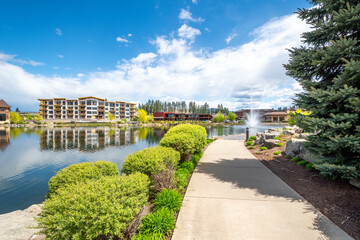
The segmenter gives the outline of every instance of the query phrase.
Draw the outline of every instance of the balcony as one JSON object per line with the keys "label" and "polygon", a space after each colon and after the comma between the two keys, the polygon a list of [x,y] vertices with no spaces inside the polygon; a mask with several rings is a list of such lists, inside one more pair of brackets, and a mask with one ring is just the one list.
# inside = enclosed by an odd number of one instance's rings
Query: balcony
{"label": "balcony", "polygon": [[39,106],[48,106],[48,104],[46,103],[40,103]]}
{"label": "balcony", "polygon": [[105,109],[102,109],[98,108],[98,112],[105,112]]}
{"label": "balcony", "polygon": [[62,115],[61,112],[56,112],[55,115],[57,116],[61,116]]}
{"label": "balcony", "polygon": [[62,106],[62,104],[60,103],[54,103],[54,106]]}
{"label": "balcony", "polygon": [[80,115],[81,116],[85,116],[87,114],[84,112],[80,112],[79,116]]}
{"label": "balcony", "polygon": [[72,108],[67,108],[67,111],[74,111],[74,109]]}

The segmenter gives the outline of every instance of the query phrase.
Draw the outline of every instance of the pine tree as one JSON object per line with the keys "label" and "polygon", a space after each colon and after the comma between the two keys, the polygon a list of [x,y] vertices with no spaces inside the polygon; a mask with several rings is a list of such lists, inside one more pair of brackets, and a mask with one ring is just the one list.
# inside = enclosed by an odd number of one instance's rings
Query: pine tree
{"label": "pine tree", "polygon": [[309,9],[299,9],[298,16],[312,26],[312,30],[302,34],[304,46],[290,50],[290,62],[285,66],[288,75],[300,82],[304,92],[296,95],[296,106],[310,111],[310,115],[296,117],[297,124],[305,130],[316,134],[308,137],[309,142],[305,147],[322,158],[321,162],[314,165],[325,176],[333,179],[337,178],[350,179],[360,177],[360,86],[360,0],[313,0],[309,2],[315,6]]}

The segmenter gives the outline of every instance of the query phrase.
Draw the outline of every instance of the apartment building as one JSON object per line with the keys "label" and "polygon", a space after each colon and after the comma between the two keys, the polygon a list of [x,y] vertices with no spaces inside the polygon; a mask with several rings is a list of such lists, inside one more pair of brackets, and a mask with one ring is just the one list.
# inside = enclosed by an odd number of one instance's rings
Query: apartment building
{"label": "apartment building", "polygon": [[50,99],[38,99],[40,102],[40,115],[46,120],[90,120],[94,119],[101,120],[108,120],[110,112],[115,118],[115,120],[126,119],[131,119],[135,117],[135,112],[136,104],[132,103],[128,103],[121,101],[108,101],[105,99],[90,96],[88,97],[81,97],[77,99],[56,98]]}

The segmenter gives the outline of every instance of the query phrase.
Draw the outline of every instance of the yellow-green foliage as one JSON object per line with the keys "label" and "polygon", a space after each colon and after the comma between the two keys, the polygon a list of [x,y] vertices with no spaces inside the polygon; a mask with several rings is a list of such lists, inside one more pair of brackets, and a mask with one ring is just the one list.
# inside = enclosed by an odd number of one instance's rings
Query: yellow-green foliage
{"label": "yellow-green foliage", "polygon": [[46,234],[48,239],[58,240],[71,239],[122,239],[124,230],[127,228],[130,222],[146,204],[148,200],[148,195],[149,179],[146,175],[139,173],[126,176],[111,176],[103,177],[96,181],[90,180],[69,186],[65,188],[58,189],[57,194],[44,202],[41,215],[37,220],[39,224],[38,228],[43,228],[42,232]]}
{"label": "yellow-green foliage", "polygon": [[147,117],[148,119],[147,112],[143,109],[138,109],[136,116],[137,116],[140,122],[147,122]]}
{"label": "yellow-green foliage", "polygon": [[171,230],[175,228],[175,219],[173,211],[171,211],[167,208],[164,207],[152,213],[147,215],[146,217],[142,219],[142,224],[139,230],[139,233],[144,234],[159,233],[163,235],[167,235]]}
{"label": "yellow-green foliage", "polygon": [[11,123],[15,123],[15,124],[21,121],[22,120],[20,116],[17,112],[10,112],[10,121]]}
{"label": "yellow-green foliage", "polygon": [[167,208],[172,211],[179,211],[182,203],[182,196],[178,191],[171,189],[164,189],[163,191],[157,194],[155,199],[154,202],[155,207],[154,210],[157,210],[163,207]]}
{"label": "yellow-green foliage", "polygon": [[61,170],[54,176],[50,179],[49,184],[49,189],[47,197],[49,197],[53,194],[60,188],[66,187],[73,184],[86,181],[90,179],[98,179],[103,176],[112,176],[119,175],[118,167],[115,163],[103,161],[99,161],[95,162],[88,162],[76,164],[70,166]]}
{"label": "yellow-green foliage", "polygon": [[296,122],[296,117],[301,115],[305,116],[309,115],[309,112],[305,111],[301,110],[303,109],[297,109],[299,110],[289,112],[289,118],[288,122],[290,126],[299,125]]}
{"label": "yellow-green foliage", "polygon": [[188,135],[193,137],[195,145],[195,152],[200,152],[207,144],[207,133],[205,128],[201,126],[197,125],[185,124],[180,124],[169,129],[169,131],[165,134],[164,138],[177,134],[182,133],[188,134]]}
{"label": "yellow-green foliage", "polygon": [[190,134],[186,133],[180,133],[182,132],[179,133],[166,136],[160,141],[160,145],[166,147],[170,147],[179,152],[182,160],[186,160],[185,159],[187,155],[192,154],[196,151],[196,147],[195,140]]}
{"label": "yellow-green foliage", "polygon": [[180,153],[170,148],[160,146],[156,146],[158,147],[147,148],[129,155],[125,160],[122,167],[122,172],[128,174],[136,172],[140,172],[145,174],[149,176],[163,171],[167,169],[167,168],[171,168],[175,169],[177,165],[180,160]]}

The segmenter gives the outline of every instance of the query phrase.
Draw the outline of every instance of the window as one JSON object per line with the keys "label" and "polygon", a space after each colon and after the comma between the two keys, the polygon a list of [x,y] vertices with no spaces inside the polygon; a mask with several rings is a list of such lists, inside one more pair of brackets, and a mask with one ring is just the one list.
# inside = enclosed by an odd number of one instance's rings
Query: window
{"label": "window", "polygon": [[76,101],[74,105],[78,105],[78,101],[77,103]]}
{"label": "window", "polygon": [[53,118],[53,115],[49,115],[49,118]]}
{"label": "window", "polygon": [[49,109],[53,109],[53,106],[49,106]]}
{"label": "window", "polygon": [[87,114],[91,114],[92,112],[91,111],[87,111]]}
{"label": "window", "polygon": [[75,114],[78,114],[78,111],[75,111]]}
{"label": "window", "polygon": [[0,111],[4,112],[6,110],[3,108],[1,108]]}
{"label": "window", "polygon": [[49,114],[53,114],[53,111],[49,111]]}
{"label": "window", "polygon": [[119,107],[119,104],[117,102],[116,107]]}
{"label": "window", "polygon": [[66,114],[66,112],[64,111],[61,113]]}
{"label": "window", "polygon": [[65,105],[66,103],[64,100],[62,104]]}
{"label": "window", "polygon": [[53,103],[53,101],[49,101],[49,105],[52,105]]}
{"label": "window", "polygon": [[97,110],[97,107],[92,107],[92,110]]}
{"label": "window", "polygon": [[91,100],[87,100],[86,104],[89,105],[91,105]]}
{"label": "window", "polygon": [[85,109],[90,110],[91,110],[91,107],[88,107]]}

